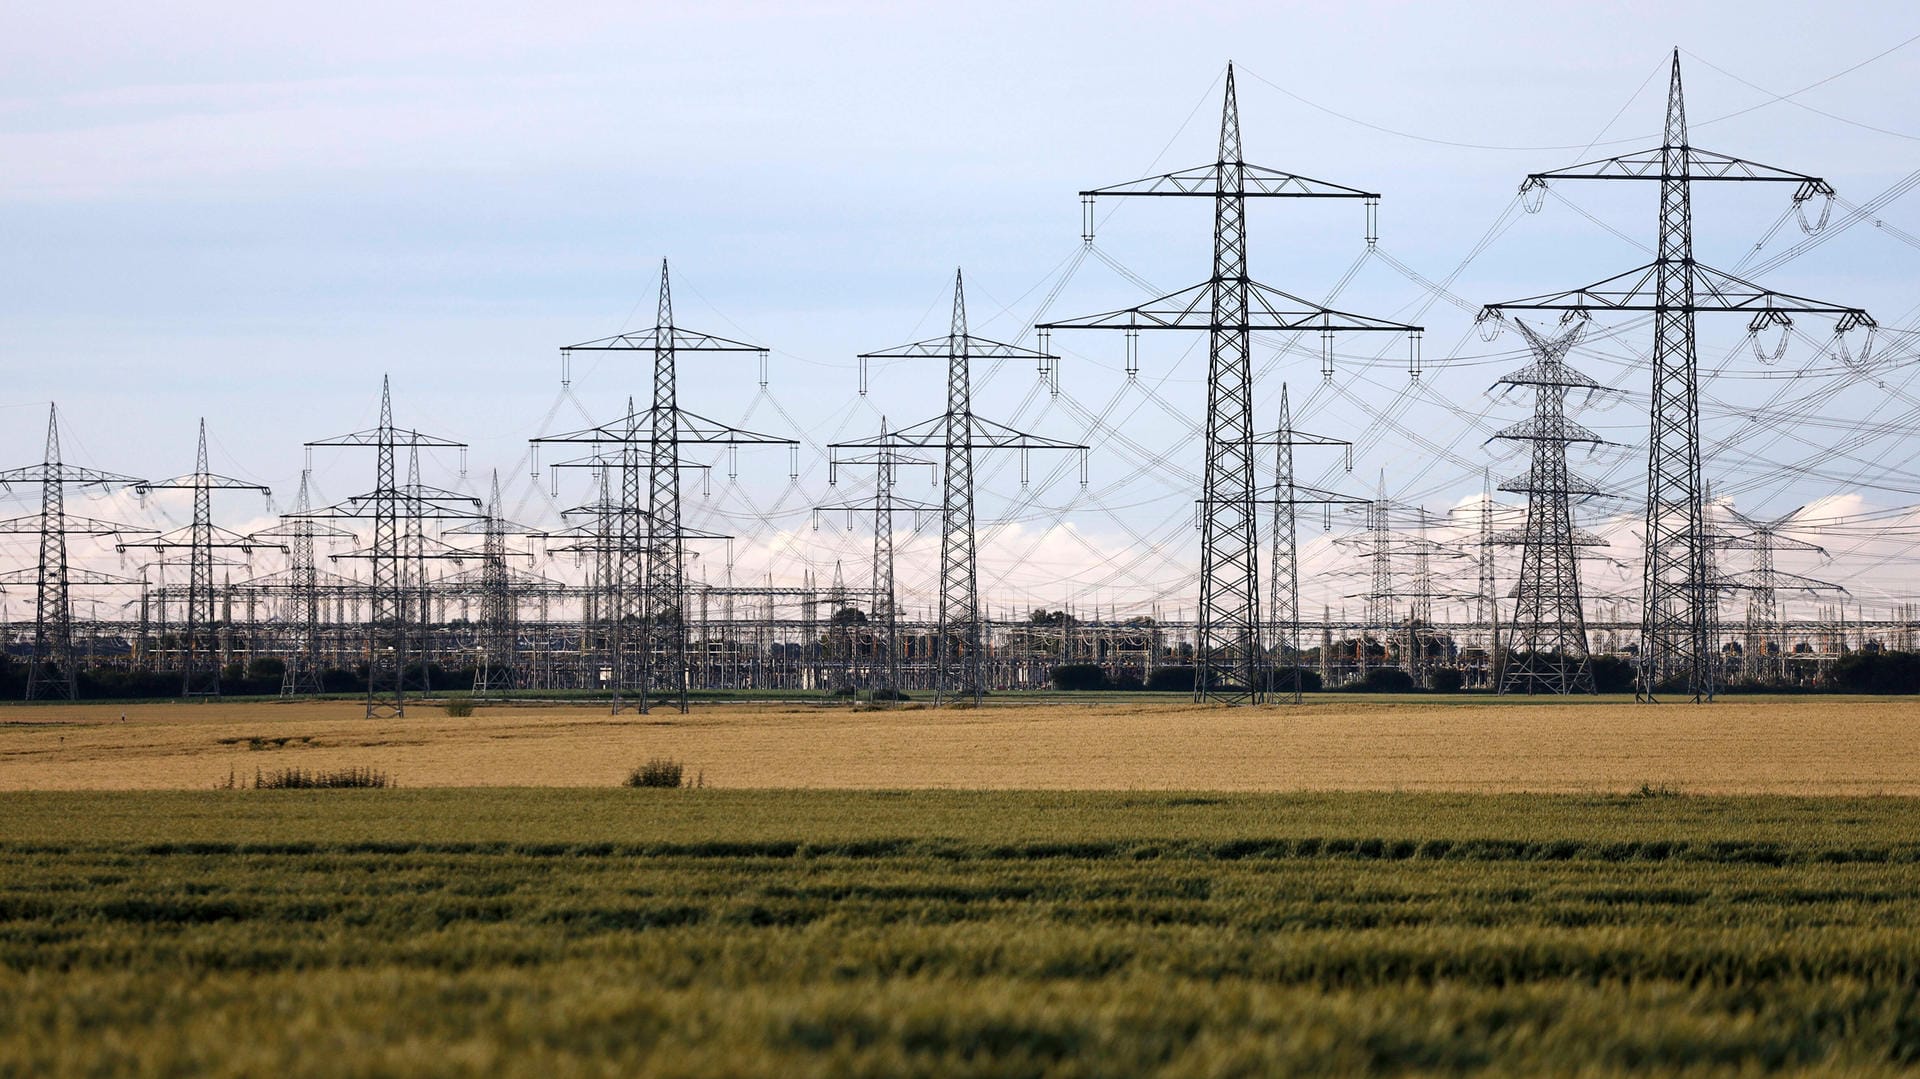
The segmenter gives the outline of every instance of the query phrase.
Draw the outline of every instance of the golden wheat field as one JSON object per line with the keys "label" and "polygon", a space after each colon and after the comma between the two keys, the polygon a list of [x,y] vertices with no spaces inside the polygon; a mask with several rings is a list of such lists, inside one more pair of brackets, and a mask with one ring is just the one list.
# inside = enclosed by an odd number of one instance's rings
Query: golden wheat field
{"label": "golden wheat field", "polygon": [[655,755],[685,761],[688,778],[725,788],[932,788],[1029,789],[1591,791],[1658,786],[1699,793],[1920,794],[1920,704],[1881,698],[1736,698],[1705,706],[1638,706],[1624,699],[1535,702],[1327,696],[1296,706],[1233,709],[1177,703],[997,703],[975,710],[913,708],[879,712],[809,704],[696,704],[690,713],[614,714],[597,705],[494,705],[456,719],[434,704],[415,703],[401,719],[366,720],[359,702],[214,702],[12,707],[0,710],[0,789],[203,789],[282,768],[375,767],[401,786],[605,786],[619,783],[633,766]]}

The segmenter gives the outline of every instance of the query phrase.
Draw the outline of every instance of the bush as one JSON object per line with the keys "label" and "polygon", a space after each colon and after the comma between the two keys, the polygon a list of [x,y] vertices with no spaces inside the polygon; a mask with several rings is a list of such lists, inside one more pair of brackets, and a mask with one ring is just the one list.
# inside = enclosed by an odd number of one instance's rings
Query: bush
{"label": "bush", "polygon": [[1379,693],[1402,693],[1411,692],[1414,688],[1413,678],[1405,671],[1394,667],[1377,667],[1369,670],[1363,680],[1349,687],[1353,691]]}
{"label": "bush", "polygon": [[1634,691],[1635,673],[1633,664],[1628,660],[1615,656],[1595,656],[1590,660],[1597,693],[1629,693]]}
{"label": "bush", "polygon": [[285,789],[325,789],[386,788],[392,785],[387,773],[374,771],[370,768],[351,768],[333,771],[312,771],[296,768],[286,768],[271,772],[256,771],[253,787],[262,790]]}
{"label": "bush", "polygon": [[1050,676],[1051,682],[1055,689],[1081,691],[1107,689],[1109,684],[1104,669],[1096,665],[1088,664],[1069,664],[1053,667]]}
{"label": "bush", "polygon": [[1144,689],[1144,683],[1140,675],[1132,671],[1120,671],[1109,678],[1109,688],[1115,690],[1136,691]]}
{"label": "bush", "polygon": [[475,706],[471,699],[463,698],[449,698],[444,705],[445,713],[451,717],[467,717],[473,714]]}
{"label": "bush", "polygon": [[1299,687],[1302,692],[1320,692],[1323,688],[1323,680],[1316,670],[1298,666],[1273,668],[1267,672],[1267,684],[1269,692],[1278,692],[1291,693],[1295,684],[1294,680],[1297,674]]}
{"label": "bush", "polygon": [[683,785],[683,766],[681,762],[660,758],[654,758],[629,773],[624,785],[631,788],[677,788]]}
{"label": "bush", "polygon": [[1195,668],[1190,666],[1169,666],[1155,669],[1146,682],[1146,689],[1152,691],[1193,693],[1195,678]]}
{"label": "bush", "polygon": [[869,695],[870,701],[908,701],[912,698],[900,689],[882,687],[872,690]]}
{"label": "bush", "polygon": [[1833,667],[1833,681],[1836,687],[1847,692],[1882,694],[1911,694],[1920,692],[1920,654],[1905,652],[1857,652],[1841,657]]}
{"label": "bush", "polygon": [[1441,668],[1433,671],[1430,678],[1431,688],[1437,692],[1454,693],[1462,690],[1465,676],[1463,671],[1457,668]]}

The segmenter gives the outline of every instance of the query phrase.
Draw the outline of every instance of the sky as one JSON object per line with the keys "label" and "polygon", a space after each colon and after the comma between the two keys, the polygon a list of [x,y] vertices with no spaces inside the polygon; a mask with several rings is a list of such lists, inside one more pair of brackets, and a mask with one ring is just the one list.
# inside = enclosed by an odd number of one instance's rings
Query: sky
{"label": "sky", "polygon": [[[764,391],[750,360],[704,356],[682,364],[681,404],[706,416],[801,439],[799,478],[781,451],[742,453],[740,475],[690,497],[692,523],[732,534],[735,579],[866,578],[866,525],[813,518],[810,507],[860,495],[858,476],[827,486],[827,444],[938,413],[943,371],[910,360],[877,365],[862,396],[854,354],[944,332],[954,268],[964,267],[975,332],[1030,345],[1033,320],[1127,306],[1208,276],[1209,206],[1202,200],[1102,201],[1094,257],[1084,253],[1076,191],[1213,160],[1223,72],[1235,63],[1248,161],[1383,193],[1378,253],[1367,256],[1359,208],[1272,200],[1249,211],[1254,277],[1322,302],[1350,270],[1336,306],[1427,326],[1420,379],[1410,379],[1403,345],[1341,341],[1334,381],[1322,383],[1316,358],[1264,343],[1255,410],[1270,426],[1284,381],[1302,428],[1355,441],[1353,472],[1302,452],[1301,478],[1391,499],[1442,539],[1460,531],[1446,517],[1525,461],[1487,436],[1528,413],[1526,395],[1490,396],[1494,376],[1526,362],[1514,335],[1482,342],[1471,322],[1477,304],[1573,287],[1649,261],[1655,202],[1650,184],[1561,184],[1535,215],[1514,207],[1524,174],[1656,143],[1669,51],[1680,48],[1695,144],[1826,178],[1855,206],[1893,189],[1916,167],[1920,16],[1902,4],[967,4],[324,5],[76,3],[9,6],[0,23],[0,466],[39,460],[48,402],[58,402],[69,460],[156,480],[191,470],[196,420],[209,421],[214,470],[271,486],[286,509],[306,460],[302,443],[371,425],[382,375],[391,376],[399,422],[472,445],[422,461],[428,481],[481,492],[497,467],[515,516],[551,527],[585,481],[531,477],[527,438],[612,418],[649,384],[635,362],[578,357],[563,393],[558,348],[651,323],[660,259],[671,258],[677,323],[772,348]],[[1782,568],[1849,583],[1855,600],[1882,607],[1909,598],[1902,534],[1917,478],[1910,328],[1919,273],[1920,203],[1894,197],[1868,215],[1765,274],[1770,287],[1871,309],[1888,329],[1866,361],[1833,359],[1829,328],[1806,322],[1779,362],[1761,363],[1735,319],[1702,332],[1708,473],[1717,497],[1754,516],[1802,512],[1827,557],[1782,555]],[[983,586],[996,610],[1043,604],[1191,612],[1205,342],[1170,334],[1143,344],[1138,381],[1127,380],[1116,336],[1062,333],[1059,396],[1020,363],[975,370],[981,414],[1092,448],[1084,490],[1074,464],[1036,460],[1026,488],[1012,460],[982,463]],[[1644,456],[1646,332],[1630,327],[1575,354],[1576,365],[1621,390],[1579,417],[1615,443],[1575,465],[1623,494],[1586,518],[1630,562]],[[1695,195],[1698,257],[1721,268],[1758,265],[1806,238],[1775,185],[1716,185]],[[1352,520],[1304,529],[1308,606],[1359,606]],[[319,495],[337,501],[373,483],[365,454],[319,449],[312,460]],[[927,594],[936,562],[924,528],[900,553],[909,605]],[[178,500],[98,505],[163,528],[185,520]],[[221,500],[221,523],[244,530],[272,524],[258,497]],[[1598,561],[1593,590],[1630,592],[1631,571]],[[716,582],[728,571],[725,549],[703,549],[694,572]]]}

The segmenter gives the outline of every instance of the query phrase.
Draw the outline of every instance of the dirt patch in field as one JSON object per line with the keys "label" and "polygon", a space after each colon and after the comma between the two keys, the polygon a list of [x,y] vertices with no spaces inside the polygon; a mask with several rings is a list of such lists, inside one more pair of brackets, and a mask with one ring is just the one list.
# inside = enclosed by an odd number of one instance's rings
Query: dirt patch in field
{"label": "dirt patch in field", "polygon": [[692,714],[610,715],[597,706],[491,706],[459,719],[422,705],[402,719],[366,720],[356,702],[23,706],[0,722],[0,789],[208,788],[259,769],[375,767],[405,786],[601,786],[617,784],[634,765],[656,755],[676,758],[721,787],[1557,791],[1630,790],[1646,786],[1698,793],[1920,794],[1920,705],[1898,699],[1740,698],[1705,706],[1640,706],[1617,700],[1536,703],[1325,697],[1298,706],[1239,708],[1147,703],[998,704],[977,710],[851,711],[843,707],[733,704],[696,706]]}

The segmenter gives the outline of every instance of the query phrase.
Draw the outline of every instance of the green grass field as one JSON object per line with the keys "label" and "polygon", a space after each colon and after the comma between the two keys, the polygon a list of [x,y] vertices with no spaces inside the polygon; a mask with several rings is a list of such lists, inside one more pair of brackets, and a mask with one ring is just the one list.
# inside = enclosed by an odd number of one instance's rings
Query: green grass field
{"label": "green grass field", "polygon": [[1805,1071],[1892,1074],[1920,1064],[1920,802],[1700,796],[1238,795],[527,790],[0,794],[0,1076],[135,1075],[1193,1075]]}

